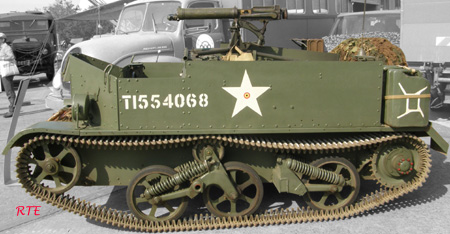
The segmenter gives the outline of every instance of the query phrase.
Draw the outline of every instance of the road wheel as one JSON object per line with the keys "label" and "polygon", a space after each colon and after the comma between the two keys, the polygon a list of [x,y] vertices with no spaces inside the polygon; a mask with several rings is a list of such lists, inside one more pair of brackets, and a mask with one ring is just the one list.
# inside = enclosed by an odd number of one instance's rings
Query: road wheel
{"label": "road wheel", "polygon": [[237,197],[234,199],[227,197],[224,191],[219,187],[220,181],[218,181],[218,185],[211,185],[206,188],[203,194],[203,198],[207,208],[214,215],[222,217],[229,217],[249,215],[256,211],[261,203],[263,196],[263,185],[261,180],[257,173],[249,166],[240,162],[226,162],[224,166],[231,180],[237,189],[238,191]]}

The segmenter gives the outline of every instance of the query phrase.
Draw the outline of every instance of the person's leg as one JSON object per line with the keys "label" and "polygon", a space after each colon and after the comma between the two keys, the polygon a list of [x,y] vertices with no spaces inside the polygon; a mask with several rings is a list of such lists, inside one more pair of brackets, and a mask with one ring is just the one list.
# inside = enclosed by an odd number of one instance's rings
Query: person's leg
{"label": "person's leg", "polygon": [[13,84],[13,80],[14,76],[8,76],[6,77],[2,77],[2,81],[5,89],[6,94],[10,103],[9,108],[9,112],[8,112],[3,116],[7,118],[10,117],[11,117],[14,111],[14,103],[16,96],[14,90]]}

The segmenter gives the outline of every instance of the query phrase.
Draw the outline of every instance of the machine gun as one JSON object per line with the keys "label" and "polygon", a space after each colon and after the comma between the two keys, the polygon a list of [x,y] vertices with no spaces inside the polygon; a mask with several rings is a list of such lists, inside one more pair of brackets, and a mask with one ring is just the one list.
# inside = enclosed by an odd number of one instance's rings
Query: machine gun
{"label": "machine gun", "polygon": [[[245,47],[241,39],[240,30],[242,28],[249,30],[259,39],[255,44],[262,47],[265,43],[264,36],[268,22],[272,20],[276,20],[287,19],[287,9],[281,9],[277,4],[276,6],[258,7],[254,7],[250,9],[224,8],[190,8],[192,9],[180,8],[177,9],[177,14],[172,14],[168,16],[168,20],[176,20],[203,19],[233,19],[233,23],[230,29],[232,36],[230,42],[230,47],[236,46],[242,49]],[[263,27],[259,28],[257,27],[249,21],[257,21],[263,22]]]}

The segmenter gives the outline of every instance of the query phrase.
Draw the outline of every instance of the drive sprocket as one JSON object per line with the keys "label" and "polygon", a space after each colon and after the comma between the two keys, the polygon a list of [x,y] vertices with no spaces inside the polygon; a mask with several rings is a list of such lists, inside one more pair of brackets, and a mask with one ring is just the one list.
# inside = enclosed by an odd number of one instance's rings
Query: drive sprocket
{"label": "drive sprocket", "polygon": [[422,169],[422,160],[420,159],[420,155],[415,144],[407,141],[400,141],[393,144],[386,144],[380,145],[372,157],[371,168],[372,174],[382,186],[390,188],[398,188],[412,181]]}

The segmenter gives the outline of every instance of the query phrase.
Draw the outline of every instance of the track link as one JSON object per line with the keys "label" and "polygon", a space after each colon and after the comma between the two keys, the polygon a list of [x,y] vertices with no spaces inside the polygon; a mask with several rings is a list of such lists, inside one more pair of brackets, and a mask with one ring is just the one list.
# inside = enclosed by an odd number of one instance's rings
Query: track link
{"label": "track link", "polygon": [[[121,228],[150,232],[186,231],[261,226],[333,220],[345,219],[360,214],[396,199],[421,187],[430,173],[431,161],[427,145],[415,135],[403,133],[379,134],[365,134],[349,138],[310,140],[275,140],[259,137],[235,136],[195,136],[129,137],[79,137],[56,135],[40,135],[28,140],[19,151],[17,158],[17,177],[24,188],[33,196],[52,205],[87,218]],[[114,149],[122,148],[129,149],[163,149],[199,143],[217,142],[229,147],[245,148],[257,150],[303,154],[317,154],[345,152],[377,147],[381,144],[397,142],[398,141],[406,141],[412,144],[419,154],[422,162],[422,168],[413,180],[404,185],[397,188],[382,188],[365,196],[356,203],[339,209],[331,210],[313,210],[309,208],[285,209],[269,210],[259,214],[237,217],[215,217],[208,215],[196,215],[192,218],[160,222],[152,222],[138,219],[132,214],[98,205],[68,195],[52,193],[42,188],[42,186],[33,182],[26,161],[31,155],[31,150],[42,142],[62,144],[83,148]]]}

